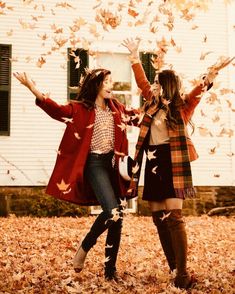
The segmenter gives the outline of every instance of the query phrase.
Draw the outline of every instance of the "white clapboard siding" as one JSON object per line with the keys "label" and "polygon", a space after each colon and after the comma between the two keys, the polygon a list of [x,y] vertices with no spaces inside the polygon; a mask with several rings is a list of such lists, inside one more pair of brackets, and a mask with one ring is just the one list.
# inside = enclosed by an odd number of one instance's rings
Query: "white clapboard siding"
{"label": "white clapboard siding", "polygon": [[[39,1],[34,1],[29,5],[23,5],[23,1],[9,0],[6,5],[15,7],[13,11],[6,11],[6,15],[0,15],[0,44],[12,44],[12,57],[19,60],[12,62],[12,72],[21,71],[27,72],[37,83],[38,88],[45,92],[50,92],[50,96],[58,103],[67,103],[67,62],[66,58],[67,46],[59,52],[54,52],[46,57],[46,63],[40,68],[36,67],[36,63],[41,54],[48,52],[52,44],[51,24],[64,28],[63,38],[68,37],[68,26],[72,25],[75,18],[83,17],[89,24],[96,24],[98,29],[102,26],[94,21],[95,13],[92,8],[100,2],[93,0],[81,1],[75,0],[67,1],[77,9],[69,9],[55,8],[57,0]],[[166,62],[172,64],[177,72],[184,74],[185,80],[192,80],[205,71],[207,67],[215,62],[218,56],[225,55],[234,55],[234,2],[227,10],[223,0],[216,0],[210,7],[209,13],[198,13],[196,19],[191,22],[186,22],[176,16],[175,31],[169,32],[163,25],[159,25],[158,30],[155,34],[150,33],[148,25],[136,26],[130,26],[135,20],[130,16],[126,16],[122,21],[123,25],[103,33],[103,38],[98,40],[89,32],[89,26],[83,26],[77,35],[80,39],[85,38],[91,42],[90,48],[104,52],[127,53],[127,49],[119,45],[124,38],[139,36],[143,39],[140,49],[149,51],[155,48],[155,44],[164,36],[168,40],[173,37],[177,45],[182,47],[183,51],[179,54],[173,48],[169,49]],[[57,149],[64,130],[64,124],[53,120],[34,105],[34,97],[12,77],[11,96],[11,123],[10,136],[0,136],[0,185],[15,186],[46,185],[55,163]],[[194,183],[198,185],[234,185],[235,169],[234,156],[227,156],[235,152],[235,145],[234,138],[222,137],[203,137],[199,135],[197,127],[203,125],[213,129],[212,123],[200,115],[200,109],[206,110],[208,106],[203,99],[194,115],[195,129],[193,140],[200,156],[193,166]],[[230,67],[222,71],[217,80],[225,87],[234,87],[235,67]],[[235,123],[234,112],[228,111],[224,106],[224,112],[220,114],[221,121],[233,128]],[[32,16],[44,16],[38,20],[35,30],[23,30],[19,23],[19,19],[26,22],[32,22]],[[133,156],[138,131],[129,133],[130,143],[130,151]],[[136,86],[132,74],[133,84],[133,106],[138,107],[139,99],[135,91]],[[149,20],[158,12],[153,10],[157,1],[150,8],[146,16]],[[201,52],[214,51],[202,61],[199,60]],[[220,144],[214,155],[208,154],[208,148],[213,148],[216,144]],[[48,39],[43,47],[39,35],[48,34]],[[144,0],[138,6],[144,12],[149,1]],[[200,28],[191,31],[192,24],[197,24]],[[5,34],[13,28],[12,37]],[[109,1],[101,1],[102,5],[108,5]],[[185,86],[189,90],[191,86],[185,81]],[[201,42],[206,34],[207,43]],[[121,1],[112,1],[114,6]],[[139,183],[143,185],[143,175]],[[91,60],[91,65],[96,63]],[[55,12],[53,16],[51,8]],[[36,4],[38,9],[34,10]]]}

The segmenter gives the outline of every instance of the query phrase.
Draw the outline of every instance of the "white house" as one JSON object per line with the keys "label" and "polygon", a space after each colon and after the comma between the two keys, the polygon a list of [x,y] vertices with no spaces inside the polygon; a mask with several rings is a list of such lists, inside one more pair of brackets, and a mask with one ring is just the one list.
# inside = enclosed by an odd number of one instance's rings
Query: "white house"
{"label": "white house", "polygon": [[[138,36],[142,38],[141,48],[143,52],[143,61],[150,71],[148,53],[152,53],[164,40],[168,43],[165,67],[172,65],[176,71],[183,74],[185,88],[190,90],[190,82],[201,74],[221,56],[235,56],[235,2],[226,5],[224,0],[213,1],[208,11],[196,8],[191,10],[173,10],[173,14],[159,6],[160,1],[119,1],[71,0],[66,2],[35,0],[10,0],[5,3],[0,1],[0,186],[46,186],[55,161],[57,148],[65,127],[62,123],[53,120],[35,106],[34,97],[12,77],[12,73],[25,71],[35,80],[38,88],[59,103],[66,103],[73,93],[83,66],[95,67],[100,66],[111,69],[115,83],[115,93],[122,101],[133,107],[140,107],[140,98],[131,69],[127,49],[120,45],[124,38]],[[200,157],[193,165],[194,185],[199,186],[235,186],[235,138],[234,134],[235,116],[235,68],[232,64],[220,73],[213,88],[202,100],[194,115],[195,130],[192,137]],[[132,128],[128,132],[131,154],[133,153],[139,130]],[[80,66],[77,71],[74,59],[69,53],[71,48],[76,49],[75,54],[80,57]],[[202,6],[208,1],[198,1]],[[135,209],[134,202],[129,206]],[[197,15],[192,17],[191,12]]]}

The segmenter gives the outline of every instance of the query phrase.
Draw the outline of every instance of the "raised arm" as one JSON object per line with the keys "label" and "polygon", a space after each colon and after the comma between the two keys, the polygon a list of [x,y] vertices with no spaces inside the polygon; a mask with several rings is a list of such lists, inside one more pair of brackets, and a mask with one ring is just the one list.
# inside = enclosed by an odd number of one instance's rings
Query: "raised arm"
{"label": "raised arm", "polygon": [[22,84],[31,91],[31,92],[36,98],[36,105],[43,109],[47,114],[53,118],[62,122],[65,122],[66,118],[70,118],[72,117],[73,109],[72,104],[64,105],[60,105],[56,103],[56,102],[49,98],[48,98],[36,88],[35,83],[29,78],[25,72],[24,73],[20,73],[16,72],[17,73],[13,73],[14,77],[19,80],[21,84]]}
{"label": "raised arm", "polygon": [[204,75],[202,77],[200,84],[194,88],[191,92],[186,95],[185,96],[185,104],[182,110],[182,114],[184,118],[184,121],[188,122],[192,116],[195,108],[198,104],[203,94],[204,93],[212,87],[214,79],[215,79],[218,74],[218,72],[230,64],[235,58],[235,57],[232,58],[228,57],[218,61],[213,65],[208,68],[208,72]]}
{"label": "raised arm", "polygon": [[122,45],[126,47],[129,50],[130,54],[130,59],[135,78],[138,88],[140,88],[142,92],[143,97],[147,100],[153,99],[151,98],[155,95],[153,95],[153,91],[151,89],[151,85],[148,80],[146,76],[139,57],[139,49],[140,39],[135,40],[126,38],[122,43]]}

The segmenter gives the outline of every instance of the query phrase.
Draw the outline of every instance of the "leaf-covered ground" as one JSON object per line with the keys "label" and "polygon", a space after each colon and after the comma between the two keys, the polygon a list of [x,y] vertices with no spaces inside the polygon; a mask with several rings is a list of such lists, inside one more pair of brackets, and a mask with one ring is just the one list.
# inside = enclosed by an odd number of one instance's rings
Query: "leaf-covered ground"
{"label": "leaf-covered ground", "polygon": [[[0,218],[0,293],[38,293],[42,294],[51,293],[126,293],[150,293],[186,293],[186,291],[179,290],[172,285],[168,270],[155,229],[150,217],[140,217],[127,215],[124,219],[123,233],[119,257],[117,265],[120,279],[119,283],[105,281],[103,275],[104,249],[105,233],[101,236],[96,245],[88,254],[84,269],[79,275],[74,272],[72,266],[72,260],[77,248],[78,242],[85,234],[96,217],[68,218],[31,218],[27,217],[19,218],[12,216],[8,218]],[[200,216],[202,217],[186,217],[186,221],[189,240],[189,258],[188,266],[198,279],[198,283],[188,293],[207,293],[213,294],[224,293],[229,294],[234,292],[235,281],[234,276],[234,246],[235,226],[233,218]]]}

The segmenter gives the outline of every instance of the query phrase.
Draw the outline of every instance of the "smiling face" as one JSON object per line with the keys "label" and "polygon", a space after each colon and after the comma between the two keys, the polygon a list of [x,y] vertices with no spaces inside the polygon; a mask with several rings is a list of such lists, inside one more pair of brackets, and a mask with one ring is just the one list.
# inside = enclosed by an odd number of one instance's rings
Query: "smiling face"
{"label": "smiling face", "polygon": [[112,80],[111,74],[107,74],[109,75],[106,75],[102,84],[102,86],[98,94],[98,96],[104,99],[108,99],[112,98],[113,81]]}

